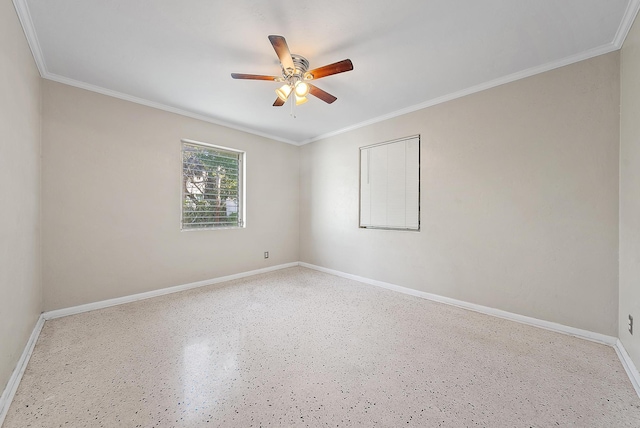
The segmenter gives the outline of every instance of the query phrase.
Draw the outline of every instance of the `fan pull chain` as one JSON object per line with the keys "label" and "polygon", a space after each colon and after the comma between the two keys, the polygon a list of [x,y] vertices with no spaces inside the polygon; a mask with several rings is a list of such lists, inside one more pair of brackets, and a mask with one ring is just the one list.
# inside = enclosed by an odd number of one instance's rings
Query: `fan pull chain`
{"label": "fan pull chain", "polygon": [[295,119],[296,118],[295,111],[295,98],[294,94],[291,94],[289,97],[290,105],[291,103],[291,109],[290,116]]}

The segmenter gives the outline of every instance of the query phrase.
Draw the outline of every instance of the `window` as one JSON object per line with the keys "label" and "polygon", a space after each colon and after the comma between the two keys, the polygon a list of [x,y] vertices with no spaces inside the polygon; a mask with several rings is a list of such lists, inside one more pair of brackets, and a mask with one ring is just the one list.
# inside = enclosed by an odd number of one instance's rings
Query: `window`
{"label": "window", "polygon": [[419,214],[420,188],[420,135],[360,148],[360,228],[374,228],[418,231],[420,223]]}
{"label": "window", "polygon": [[244,161],[244,152],[237,151],[232,149],[184,140],[182,146],[182,230],[243,227],[244,223],[243,219],[244,205],[243,197]]}

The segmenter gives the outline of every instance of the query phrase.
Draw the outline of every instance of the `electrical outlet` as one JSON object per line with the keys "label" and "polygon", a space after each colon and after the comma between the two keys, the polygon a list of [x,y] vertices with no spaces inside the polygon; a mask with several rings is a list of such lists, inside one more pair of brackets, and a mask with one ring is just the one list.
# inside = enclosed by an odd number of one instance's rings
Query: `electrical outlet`
{"label": "electrical outlet", "polygon": [[632,334],[633,336],[633,318],[630,314],[629,316],[628,329],[631,335]]}
{"label": "electrical outlet", "polygon": [[270,252],[266,251],[264,253],[264,258],[267,259],[269,258],[269,253]]}

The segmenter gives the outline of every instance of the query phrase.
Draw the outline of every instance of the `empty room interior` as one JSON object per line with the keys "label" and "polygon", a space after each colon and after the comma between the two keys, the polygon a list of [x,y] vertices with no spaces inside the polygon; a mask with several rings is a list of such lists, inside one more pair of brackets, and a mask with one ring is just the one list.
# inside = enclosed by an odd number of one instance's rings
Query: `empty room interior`
{"label": "empty room interior", "polygon": [[640,324],[640,268],[640,35],[639,0],[325,1],[144,1],[0,0],[0,425],[4,427],[393,426],[446,427],[640,427]]}

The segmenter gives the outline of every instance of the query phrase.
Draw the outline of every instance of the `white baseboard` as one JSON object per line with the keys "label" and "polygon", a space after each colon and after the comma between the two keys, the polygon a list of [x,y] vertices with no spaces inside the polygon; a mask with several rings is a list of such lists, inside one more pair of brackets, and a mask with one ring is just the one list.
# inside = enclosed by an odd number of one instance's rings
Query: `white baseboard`
{"label": "white baseboard", "polygon": [[298,261],[259,269],[202,281],[194,282],[151,291],[127,296],[100,301],[52,311],[44,312],[43,316],[45,320],[53,319],[76,314],[132,302],[155,297],[179,292],[191,289],[215,284],[260,274],[274,271],[286,268],[298,266]]}
{"label": "white baseboard", "polygon": [[37,321],[20,358],[9,380],[5,389],[0,397],[0,427],[1,427],[7,414],[9,408],[26,368],[45,321],[43,316],[41,314]]}
{"label": "white baseboard", "polygon": [[563,325],[484,306],[445,297],[393,284],[375,280],[299,261],[300,266],[312,269],[368,284],[446,304],[505,319],[564,334],[611,346],[614,348],[638,396],[640,397],[640,374],[620,340],[615,337]]}
{"label": "white baseboard", "polygon": [[616,351],[636,391],[640,397],[640,374],[619,339],[614,337],[521,315],[416,290],[339,271],[318,266],[303,262],[293,262],[207,280],[184,284],[153,291],[47,312],[41,314],[26,345],[22,355],[0,399],[0,426],[1,426],[26,368],[45,321],[52,319],[155,297],[251,276],[291,267],[300,266],[399,292],[509,320],[569,335],[612,346]]}
{"label": "white baseboard", "polygon": [[640,374],[638,370],[621,342],[618,338],[614,347],[631,382],[635,390],[640,398]]}
{"label": "white baseboard", "polygon": [[379,281],[318,266],[300,261],[299,265],[305,267],[368,284],[414,296],[454,306],[497,317],[557,332],[612,346],[616,344],[617,338],[615,337],[567,326],[560,324],[480,305],[421,291],[385,282]]}
{"label": "white baseboard", "polygon": [[62,309],[45,312],[40,315],[30,337],[5,389],[0,397],[0,427],[1,427],[25,370],[45,321],[52,319],[136,301],[164,295],[251,276],[274,271],[286,268],[298,266],[298,262],[293,262],[211,279],[190,283],[142,293]]}

